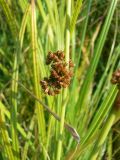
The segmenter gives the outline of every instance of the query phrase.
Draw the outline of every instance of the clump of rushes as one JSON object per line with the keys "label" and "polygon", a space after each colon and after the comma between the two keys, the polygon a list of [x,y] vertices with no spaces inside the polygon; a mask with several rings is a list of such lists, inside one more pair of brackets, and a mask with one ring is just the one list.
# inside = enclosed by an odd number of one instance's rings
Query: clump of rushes
{"label": "clump of rushes", "polygon": [[[70,84],[71,79],[73,75],[73,69],[74,65],[72,61],[70,59],[68,63],[65,62],[65,56],[63,51],[59,51],[52,53],[53,52],[48,52],[47,58],[46,61],[46,65],[50,65],[51,69],[50,71],[50,75],[49,77],[45,77],[43,81],[42,79],[40,82],[43,90],[45,94],[47,94],[53,96],[60,93],[61,88],[65,88],[69,86]],[[69,70],[68,68],[69,65]]]}

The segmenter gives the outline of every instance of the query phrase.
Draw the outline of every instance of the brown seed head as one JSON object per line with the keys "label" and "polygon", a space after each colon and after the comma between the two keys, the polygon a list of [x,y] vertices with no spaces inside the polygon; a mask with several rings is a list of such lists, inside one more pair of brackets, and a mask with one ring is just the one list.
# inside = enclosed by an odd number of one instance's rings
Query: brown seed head
{"label": "brown seed head", "polygon": [[120,69],[119,69],[115,71],[112,75],[111,83],[116,84],[118,84],[119,86],[120,82]]}
{"label": "brown seed head", "polygon": [[72,69],[74,66],[73,62],[70,59],[69,63],[69,67],[70,69],[67,68],[68,63],[65,62],[65,57],[64,52],[60,51],[59,51],[52,53],[53,52],[49,52],[47,56],[46,63],[46,64],[51,66],[51,69],[49,78],[45,77],[44,80],[40,81],[40,83],[45,94],[47,94],[53,96],[60,93],[60,89],[63,87],[64,88],[68,87],[70,84],[71,79],[73,75],[73,73]]}

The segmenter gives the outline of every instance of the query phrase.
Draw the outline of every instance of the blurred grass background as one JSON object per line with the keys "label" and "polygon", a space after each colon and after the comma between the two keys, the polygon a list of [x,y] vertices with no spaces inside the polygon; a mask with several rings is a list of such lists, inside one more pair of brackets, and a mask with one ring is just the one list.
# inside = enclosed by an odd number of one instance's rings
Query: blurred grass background
{"label": "blurred grass background", "polygon": [[[30,159],[39,160],[79,160],[120,160],[120,149],[119,145],[120,139],[120,122],[119,124],[120,111],[112,107],[118,90],[110,82],[111,77],[114,70],[119,67],[120,47],[120,33],[119,29],[120,21],[120,0],[114,0],[62,0],[30,0],[32,1],[24,0],[0,0],[0,160],[26,160]],[[66,62],[71,58],[75,65],[74,70],[74,75],[72,79],[70,87],[61,91],[60,95],[56,96],[48,96],[43,93],[40,84],[40,80],[49,75],[49,68],[45,63],[46,57],[49,51],[54,52],[58,50],[63,50],[65,54]],[[71,134],[72,131],[67,131],[64,127],[64,121],[72,126],[80,136],[80,142],[75,141]],[[34,97],[35,96],[38,98],[52,110],[57,115],[62,118],[59,123]],[[32,96],[19,84],[21,83],[35,95]]]}

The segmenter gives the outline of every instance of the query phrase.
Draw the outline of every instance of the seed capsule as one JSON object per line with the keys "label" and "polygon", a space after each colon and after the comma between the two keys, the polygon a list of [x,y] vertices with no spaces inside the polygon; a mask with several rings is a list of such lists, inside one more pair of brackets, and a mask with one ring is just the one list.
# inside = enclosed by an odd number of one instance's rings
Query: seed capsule
{"label": "seed capsule", "polygon": [[48,95],[54,96],[55,94],[53,90],[49,90],[48,93]]}
{"label": "seed capsule", "polygon": [[59,58],[60,60],[64,60],[65,58],[64,52],[60,51],[58,51],[55,53]]}
{"label": "seed capsule", "polygon": [[59,94],[60,92],[60,90],[56,88],[54,91],[55,94]]}
{"label": "seed capsule", "polygon": [[72,60],[69,60],[69,67],[72,68],[74,67],[74,62],[73,64]]}

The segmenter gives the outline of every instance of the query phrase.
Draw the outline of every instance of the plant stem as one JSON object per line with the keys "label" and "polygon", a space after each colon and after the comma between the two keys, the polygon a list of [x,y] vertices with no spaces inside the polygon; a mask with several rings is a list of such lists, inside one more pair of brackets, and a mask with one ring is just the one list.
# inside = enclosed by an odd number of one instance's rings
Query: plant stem
{"label": "plant stem", "polygon": [[[14,82],[16,81],[12,81],[12,104],[13,106],[11,108],[11,127],[12,143],[13,149],[16,153],[15,160],[18,160],[19,158],[19,144],[18,140],[17,127],[17,100],[18,84],[16,83]],[[19,68],[18,63],[18,56],[17,54],[19,53],[16,53],[14,63],[14,68],[13,79],[18,80],[18,73],[19,75],[18,70],[18,66]]]}
{"label": "plant stem", "polygon": [[[60,137],[58,142],[57,156],[57,160],[60,160],[62,151],[62,145],[63,137],[64,121],[65,117],[66,105],[65,100],[66,102],[67,94],[67,89],[65,89],[63,95],[64,93],[63,104],[61,114],[60,130],[60,136],[61,138],[62,136],[62,140]],[[66,22],[67,20],[66,27],[66,37],[65,52],[65,59],[68,64],[69,60],[69,54],[70,38],[70,23],[71,7],[71,0],[69,0],[67,3],[67,13],[66,18],[67,18]]]}
{"label": "plant stem", "polygon": [[[39,62],[38,56],[39,58],[38,52],[37,35],[36,17],[35,2],[35,0],[31,0],[31,28],[32,26],[31,30],[32,30],[31,36],[32,48],[33,64],[33,73],[34,77],[33,75],[34,81],[34,89],[36,97],[40,98],[41,97],[39,84],[40,80],[40,75],[39,77],[40,73]],[[45,123],[43,107],[36,101],[35,106],[36,104],[36,111],[35,111],[37,116],[38,122],[38,127],[39,137],[40,143],[43,143],[43,145],[46,145],[46,132]],[[46,159],[46,154],[44,151],[43,155],[44,153],[44,159]]]}

